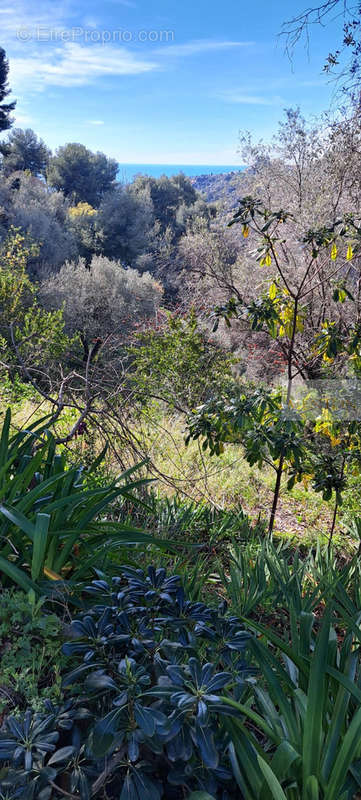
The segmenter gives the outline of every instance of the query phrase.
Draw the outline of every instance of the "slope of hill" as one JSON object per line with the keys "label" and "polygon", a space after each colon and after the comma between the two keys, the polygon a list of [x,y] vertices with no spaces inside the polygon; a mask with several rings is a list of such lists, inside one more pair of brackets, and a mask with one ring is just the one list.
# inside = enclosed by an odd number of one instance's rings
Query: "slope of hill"
{"label": "slope of hill", "polygon": [[238,170],[233,172],[219,174],[201,175],[191,179],[192,183],[197,190],[203,194],[208,202],[217,202],[222,204],[226,210],[231,210],[237,207],[239,198],[243,192],[242,188],[243,174]]}

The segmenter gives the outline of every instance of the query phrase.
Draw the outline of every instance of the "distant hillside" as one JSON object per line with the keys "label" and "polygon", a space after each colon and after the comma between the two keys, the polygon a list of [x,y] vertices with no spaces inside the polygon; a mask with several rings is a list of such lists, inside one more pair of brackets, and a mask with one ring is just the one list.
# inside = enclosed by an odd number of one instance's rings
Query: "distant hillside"
{"label": "distant hillside", "polygon": [[233,209],[237,207],[239,198],[243,195],[242,187],[243,173],[238,171],[220,174],[206,174],[197,176],[191,179],[192,184],[197,190],[203,194],[208,202],[220,202],[224,207],[225,211]]}

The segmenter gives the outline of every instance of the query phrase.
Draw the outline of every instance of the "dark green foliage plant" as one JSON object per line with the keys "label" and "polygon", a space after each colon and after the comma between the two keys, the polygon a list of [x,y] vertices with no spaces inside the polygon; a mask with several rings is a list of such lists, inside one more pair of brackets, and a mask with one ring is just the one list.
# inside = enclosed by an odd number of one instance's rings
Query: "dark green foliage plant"
{"label": "dark green foliage plant", "polygon": [[234,711],[220,698],[221,694],[240,700],[252,671],[244,658],[250,636],[235,618],[225,616],[225,604],[217,610],[187,599],[176,575],[167,577],[165,570],[151,567],[147,571],[126,567],[110,583],[101,575],[87,587],[88,607],[72,624],[73,637],[62,649],[71,660],[72,670],[64,677],[63,686],[71,688],[71,695],[62,710],[49,708],[49,715],[40,717],[27,712],[20,720],[10,717],[0,738],[0,760],[7,766],[2,781],[21,788],[19,797],[58,798],[65,791],[85,800],[89,796],[131,798],[135,800],[154,800],[182,798],[193,791],[202,791],[224,800],[233,797],[232,777],[227,753],[228,741],[220,720]]}

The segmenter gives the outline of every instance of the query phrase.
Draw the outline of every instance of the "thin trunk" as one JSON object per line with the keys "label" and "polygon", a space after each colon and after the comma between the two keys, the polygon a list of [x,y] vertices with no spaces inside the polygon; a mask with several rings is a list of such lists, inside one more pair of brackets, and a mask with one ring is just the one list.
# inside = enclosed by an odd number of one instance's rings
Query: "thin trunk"
{"label": "thin trunk", "polygon": [[281,485],[282,474],[283,470],[284,459],[283,455],[281,455],[278,468],[277,467],[276,481],[274,491],[272,508],[270,516],[268,532],[270,536],[272,535],[278,503]]}
{"label": "thin trunk", "polygon": [[[334,511],[332,523],[330,533],[328,547],[328,552],[330,552],[334,532],[336,523],[339,504],[338,498],[336,494]],[[351,435],[349,432],[347,442],[345,445],[344,453],[343,457],[341,471],[341,482],[343,479],[345,471],[346,459],[346,451],[347,453],[350,445]]]}
{"label": "thin trunk", "polygon": [[331,549],[333,536],[334,533],[337,516],[338,508],[339,505],[337,497],[336,498],[333,517],[330,533],[328,545],[328,552],[329,554]]}
{"label": "thin trunk", "polygon": [[[297,295],[295,298],[293,325],[288,356],[288,377],[287,388],[286,407],[290,407],[291,394],[292,390],[292,376],[293,356],[295,339],[297,322],[298,305],[299,299]],[[284,464],[284,454],[282,451],[281,453],[276,475],[276,481],[274,489],[272,508],[269,521],[268,533],[271,535],[273,531],[280,493],[283,468]]]}

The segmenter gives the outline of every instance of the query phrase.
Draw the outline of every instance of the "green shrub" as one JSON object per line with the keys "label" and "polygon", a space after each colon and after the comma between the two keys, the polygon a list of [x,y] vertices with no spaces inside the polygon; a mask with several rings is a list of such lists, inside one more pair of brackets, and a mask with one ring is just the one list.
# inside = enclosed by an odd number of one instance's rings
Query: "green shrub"
{"label": "green shrub", "polygon": [[214,396],[230,390],[234,383],[232,375],[232,366],[237,360],[212,342],[199,325],[195,314],[192,310],[185,318],[167,313],[167,321],[159,328],[137,334],[135,345],[129,350],[133,365],[132,380],[135,390],[146,404],[152,396],[163,401],[171,408],[188,410]]}
{"label": "green shrub", "polygon": [[61,645],[63,641],[62,626],[59,618],[55,613],[44,613],[44,599],[37,600],[33,592],[26,595],[19,591],[3,591],[0,596],[0,714],[15,709],[24,710],[28,707],[35,710],[42,708],[44,699],[49,698],[59,701],[61,683],[60,672],[63,659],[61,655]]}
{"label": "green shrub", "polygon": [[46,800],[68,792],[84,800],[91,796],[138,800],[180,799],[197,790],[228,800],[234,797],[228,754],[228,740],[222,725],[222,716],[234,713],[219,697],[224,692],[236,699],[242,696],[250,670],[244,658],[250,636],[235,618],[226,618],[224,604],[218,611],[186,599],[177,576],[166,577],[165,570],[149,568],[147,574],[140,570],[125,568],[110,584],[100,577],[86,589],[91,601],[91,607],[72,623],[73,637],[62,649],[72,660],[72,671],[65,676],[63,686],[72,688],[72,698],[59,710],[48,704],[48,716],[27,713],[19,720],[8,718],[5,731],[0,736],[0,760],[9,768],[2,781],[20,789],[19,797]]}

